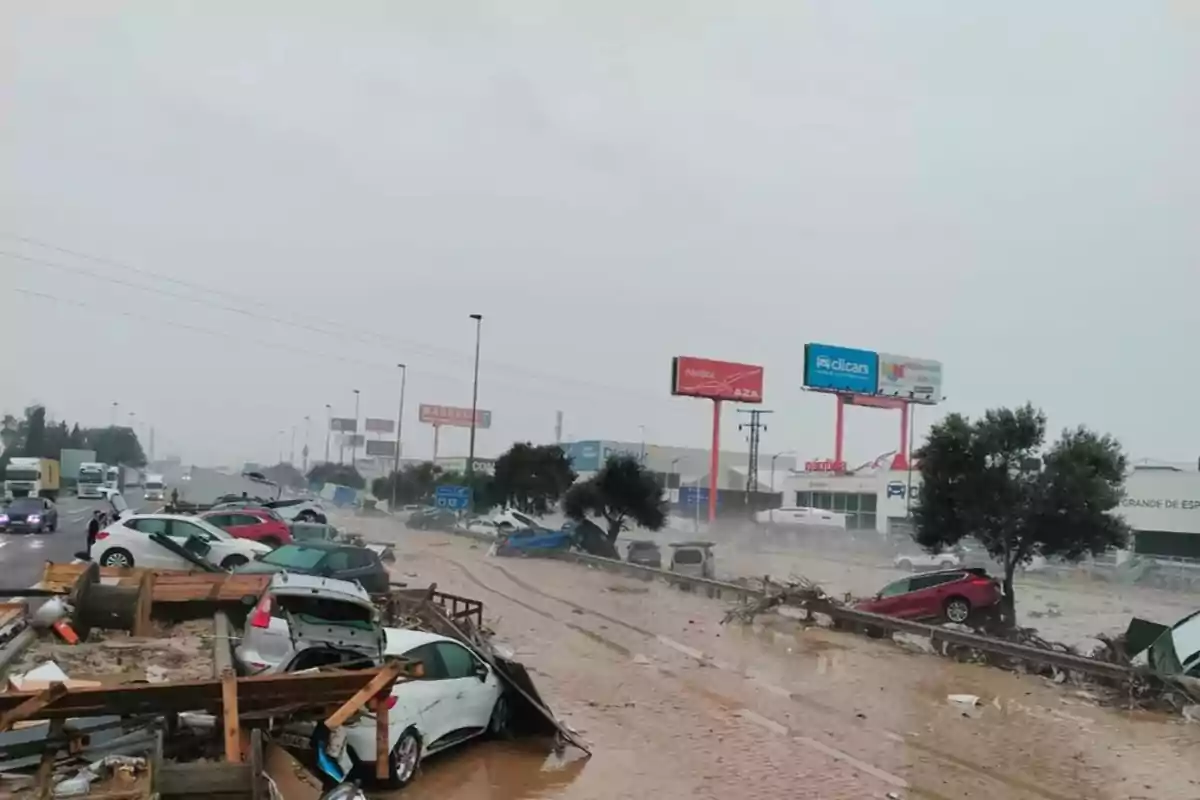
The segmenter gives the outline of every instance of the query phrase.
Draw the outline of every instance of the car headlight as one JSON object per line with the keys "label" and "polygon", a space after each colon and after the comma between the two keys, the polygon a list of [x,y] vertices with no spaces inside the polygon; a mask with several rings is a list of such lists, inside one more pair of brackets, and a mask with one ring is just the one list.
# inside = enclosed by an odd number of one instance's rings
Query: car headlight
{"label": "car headlight", "polygon": [[4,514],[0,514],[0,524],[6,524],[10,521],[8,515]]}
{"label": "car headlight", "polygon": [[27,521],[31,523],[39,523],[41,520],[41,515],[36,514],[32,514],[27,517]]}

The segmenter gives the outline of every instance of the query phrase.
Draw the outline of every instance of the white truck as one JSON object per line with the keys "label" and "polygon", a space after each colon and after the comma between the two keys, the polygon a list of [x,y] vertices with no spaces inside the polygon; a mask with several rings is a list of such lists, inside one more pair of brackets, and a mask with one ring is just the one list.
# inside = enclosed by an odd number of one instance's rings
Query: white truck
{"label": "white truck", "polygon": [[77,480],[77,496],[82,499],[101,499],[108,496],[107,487],[105,483],[108,469],[107,464],[100,462],[85,462],[80,465]]}
{"label": "white truck", "polygon": [[123,469],[119,466],[108,466],[106,470],[105,481],[105,486],[112,492],[120,492],[122,488],[123,476]]}
{"label": "white truck", "polygon": [[164,476],[160,474],[155,474],[147,473],[143,482],[144,498],[148,500],[160,501],[164,499],[165,493],[165,487]]}
{"label": "white truck", "polygon": [[60,486],[60,469],[59,462],[53,459],[26,457],[13,457],[7,465],[4,476],[4,494],[7,499],[22,497],[47,498],[51,500],[57,499]]}

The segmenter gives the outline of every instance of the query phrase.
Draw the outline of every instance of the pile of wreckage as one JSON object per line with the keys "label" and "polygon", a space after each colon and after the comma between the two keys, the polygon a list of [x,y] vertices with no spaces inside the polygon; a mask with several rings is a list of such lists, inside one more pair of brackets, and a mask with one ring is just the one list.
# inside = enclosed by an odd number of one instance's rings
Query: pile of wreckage
{"label": "pile of wreckage", "polygon": [[[0,607],[0,797],[33,798],[85,797],[100,800],[147,798],[364,798],[358,786],[396,781],[405,691],[428,691],[425,662],[388,653],[395,638],[452,639],[474,655],[477,672],[496,683],[507,713],[503,734],[545,737],[548,748],[585,747],[551,714],[521,665],[498,652],[483,621],[483,604],[468,598],[397,584],[385,595],[367,596],[357,583],[305,576],[101,567],[93,563],[48,564],[37,588],[4,593],[13,600]],[[325,590],[360,593],[373,607],[349,638],[371,634],[388,644],[365,659],[363,649],[311,633],[338,628],[338,610],[318,593]],[[246,651],[252,634],[278,634],[286,652],[275,659]],[[366,731],[358,746],[372,751],[347,758],[346,737]]]}

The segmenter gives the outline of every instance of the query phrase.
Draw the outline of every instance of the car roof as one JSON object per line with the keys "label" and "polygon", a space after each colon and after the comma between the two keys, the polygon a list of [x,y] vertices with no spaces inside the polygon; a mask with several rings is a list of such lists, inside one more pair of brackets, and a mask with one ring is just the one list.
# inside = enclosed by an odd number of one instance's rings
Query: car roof
{"label": "car roof", "polygon": [[347,549],[365,549],[342,542],[337,542],[325,540],[302,540],[300,541],[294,541],[281,547],[302,547],[312,549],[330,550]]}
{"label": "car roof", "polygon": [[385,655],[400,655],[422,645],[438,642],[453,642],[462,644],[451,638],[433,633],[411,629],[399,628],[385,628],[386,642]]}
{"label": "car roof", "polygon": [[715,543],[707,541],[683,541],[669,544],[671,547],[680,548],[701,548],[706,549],[714,547]]}
{"label": "car roof", "polygon": [[198,517],[191,515],[160,513],[139,513],[122,516],[118,522],[124,522],[133,519],[139,519],[150,518],[189,521],[195,521]]}

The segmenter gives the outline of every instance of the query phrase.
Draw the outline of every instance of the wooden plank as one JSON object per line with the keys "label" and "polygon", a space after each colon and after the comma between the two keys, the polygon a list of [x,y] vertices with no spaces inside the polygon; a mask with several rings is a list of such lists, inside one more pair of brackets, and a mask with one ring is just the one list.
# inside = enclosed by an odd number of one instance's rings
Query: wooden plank
{"label": "wooden plank", "polygon": [[249,785],[251,767],[246,764],[210,763],[163,763],[158,774],[158,791],[160,796],[167,797],[192,794],[197,795],[245,793]]}
{"label": "wooden plank", "polygon": [[265,796],[263,774],[264,761],[263,746],[263,734],[261,729],[256,728],[251,732],[249,757],[250,765],[250,777],[251,785],[250,790],[251,800],[264,800]]}
{"label": "wooden plank", "polygon": [[0,732],[10,730],[15,723],[34,717],[49,705],[70,693],[68,687],[61,683],[55,683],[48,688],[31,695],[24,693],[19,693],[24,699],[0,715]]}
{"label": "wooden plank", "polygon": [[375,700],[376,726],[376,778],[385,782],[390,776],[389,702],[390,697],[378,696]]}
{"label": "wooden plank", "polygon": [[[216,714],[222,711],[223,685],[220,679],[211,679],[151,684],[130,684],[114,687],[68,690],[58,699],[47,704],[37,703],[35,712],[20,712],[29,719],[49,719],[77,716],[161,714],[184,711],[204,711]],[[333,670],[311,673],[254,676],[237,678],[238,708],[244,714],[291,705],[299,705],[326,715],[340,706],[378,675],[379,670]],[[0,718],[41,695],[31,692],[0,693]],[[406,664],[405,671],[415,671],[412,664]]]}
{"label": "wooden plank", "polygon": [[151,612],[153,601],[153,594],[155,579],[154,571],[145,571],[141,577],[134,620],[133,635],[141,637],[149,636],[152,630],[151,621]]}
{"label": "wooden plank", "polygon": [[232,670],[228,670],[221,676],[222,698],[222,709],[225,749],[225,760],[229,763],[241,763],[240,728],[238,713],[238,694],[236,677]]}
{"label": "wooden plank", "polygon": [[370,701],[393,684],[404,670],[405,662],[399,661],[390,661],[383,666],[367,685],[361,689],[325,720],[326,727],[331,731],[339,728]]}
{"label": "wooden plank", "polygon": [[[48,746],[43,753],[36,775],[35,784],[38,794],[38,800],[51,800],[53,788],[52,777],[58,750],[56,746]],[[61,736],[66,720],[55,720],[50,723],[49,730],[49,739],[54,740]]]}

